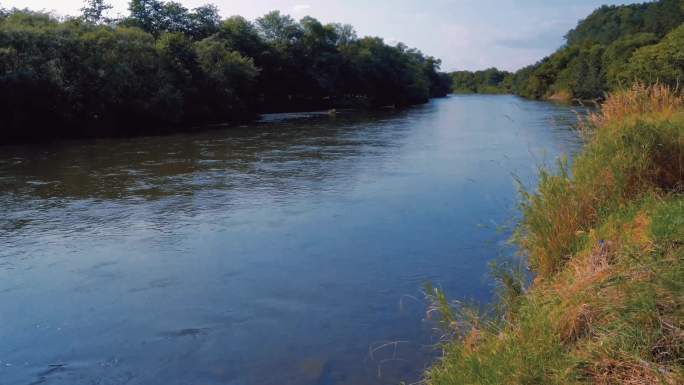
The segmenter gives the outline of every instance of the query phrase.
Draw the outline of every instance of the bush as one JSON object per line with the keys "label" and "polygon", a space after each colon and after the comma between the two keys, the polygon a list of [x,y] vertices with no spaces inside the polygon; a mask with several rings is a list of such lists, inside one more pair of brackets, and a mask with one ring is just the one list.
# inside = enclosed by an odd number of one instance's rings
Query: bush
{"label": "bush", "polygon": [[629,61],[627,68],[623,77],[629,80],[634,80],[649,84],[659,83],[668,85],[672,87],[677,87],[684,79],[684,24],[666,36],[660,43],[653,45],[644,47],[636,51]]}

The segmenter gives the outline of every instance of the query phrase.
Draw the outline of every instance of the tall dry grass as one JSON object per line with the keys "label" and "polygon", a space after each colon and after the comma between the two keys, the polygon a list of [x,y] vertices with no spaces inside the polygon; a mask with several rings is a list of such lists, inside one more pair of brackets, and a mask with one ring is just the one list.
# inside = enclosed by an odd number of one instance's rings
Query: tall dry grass
{"label": "tall dry grass", "polygon": [[683,191],[684,179],[684,117],[682,112],[684,98],[676,91],[662,85],[645,86],[638,84],[630,89],[610,95],[598,112],[591,114],[582,124],[583,130],[587,135],[587,143],[584,150],[576,159],[571,168],[561,163],[557,173],[541,172],[538,190],[533,193],[523,193],[522,211],[523,215],[516,237],[531,266],[541,279],[551,276],[577,249],[585,234],[604,214],[627,204],[639,196],[654,190]]}
{"label": "tall dry grass", "polygon": [[503,290],[503,312],[494,312],[498,316],[477,319],[463,310],[462,303],[452,309],[441,291],[432,296],[432,315],[443,314],[441,326],[449,329],[452,342],[444,344],[444,357],[426,372],[426,383],[430,385],[493,384],[521,385],[526,384],[586,385],[590,384],[673,385],[684,384],[684,187],[684,105],[678,92],[659,85],[649,87],[637,85],[630,89],[611,95],[600,110],[588,118],[585,124],[589,132],[586,145],[570,167],[562,161],[555,173],[542,171],[538,189],[534,192],[523,193],[522,219],[515,237],[538,279],[528,288],[517,285],[515,280],[507,276],[497,276]]}
{"label": "tall dry grass", "polygon": [[656,115],[660,118],[666,118],[680,112],[684,103],[684,99],[678,90],[674,90],[666,85],[658,84],[648,86],[642,83],[635,83],[630,89],[623,91],[616,92],[610,95],[601,106],[598,113],[593,113],[588,116],[588,123],[585,127],[596,128],[604,127],[613,122],[623,121],[629,118]]}

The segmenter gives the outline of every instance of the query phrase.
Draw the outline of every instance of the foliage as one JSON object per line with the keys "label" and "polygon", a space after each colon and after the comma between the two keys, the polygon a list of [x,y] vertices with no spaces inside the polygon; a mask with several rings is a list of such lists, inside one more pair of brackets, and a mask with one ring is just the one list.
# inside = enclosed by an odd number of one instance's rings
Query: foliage
{"label": "foliage", "polygon": [[663,37],[667,33],[681,24],[684,19],[684,9],[680,0],[661,0],[647,3],[618,6],[604,6],[595,11],[588,17],[580,22],[577,27],[569,32],[566,36],[568,45],[579,45],[587,43],[607,45],[622,37],[645,32],[654,33],[659,37]]}
{"label": "foliage", "polygon": [[637,34],[625,36],[615,41],[606,47],[603,58],[606,87],[609,89],[618,89],[625,88],[635,80],[629,78],[628,71],[628,63],[635,51],[642,47],[652,45],[658,43],[659,39],[654,33],[637,33]]}
{"label": "foliage", "polygon": [[105,0],[86,0],[83,8],[81,9],[83,18],[86,22],[96,24],[106,20],[104,17],[104,13],[113,7],[105,2]]}
{"label": "foliage", "polygon": [[473,72],[465,71],[459,71],[451,73],[453,84],[453,91],[459,93],[506,93],[511,91],[510,86],[511,73],[505,71],[501,71],[495,68],[491,68],[486,70]]}
{"label": "foliage", "polygon": [[681,56],[684,34],[680,27],[684,21],[684,4],[679,0],[660,0],[646,3],[618,6],[604,6],[594,12],[566,35],[567,43],[554,53],[535,64],[524,68],[494,84],[489,79],[483,78],[480,72],[457,72],[452,74],[455,80],[455,91],[480,93],[499,92],[510,92],[532,99],[585,100],[603,99],[606,93],[628,87],[636,80],[648,84],[663,83],[675,88],[682,79],[684,69]]}
{"label": "foliage", "polygon": [[445,343],[443,359],[427,371],[427,383],[433,385],[471,384],[680,384],[684,382],[684,224],[684,106],[682,98],[663,86],[636,86],[609,96],[601,111],[588,119],[587,145],[571,167],[563,165],[557,173],[543,173],[538,190],[523,196],[523,216],[516,239],[536,276],[531,287],[523,291],[514,276],[497,272],[502,293],[502,317],[482,317],[475,319],[460,306],[446,307],[444,296],[435,296],[453,339]]}
{"label": "foliage", "polygon": [[217,8],[212,5],[207,5],[196,8],[191,12],[181,4],[176,2],[165,2],[157,0],[131,0],[129,4],[130,16],[120,22],[121,24],[140,28],[156,37],[165,32],[180,32],[197,39],[205,38],[215,33],[221,20]]}
{"label": "foliage", "polygon": [[666,36],[662,41],[657,44],[643,47],[636,51],[630,59],[625,72],[622,76],[626,81],[631,80],[635,80],[650,84],[659,83],[674,85],[679,85],[684,79],[684,24]]}
{"label": "foliage", "polygon": [[82,17],[59,20],[49,14],[16,9],[0,13],[0,142],[15,140],[37,140],[60,137],[126,135],[170,130],[189,125],[250,119],[260,111],[285,111],[336,108],[348,106],[402,106],[425,102],[431,97],[444,96],[450,91],[450,79],[439,71],[441,61],[401,45],[389,46],[380,38],[358,38],[351,25],[324,24],[309,16],[297,21],[276,11],[251,22],[239,16],[221,20],[216,7],[208,5],[189,10],[179,3],[154,0],[130,0],[130,15],[122,20],[106,20],[102,14],[110,7],[103,0],[87,0]]}
{"label": "foliage", "polygon": [[253,59],[244,57],[238,51],[232,51],[219,39],[210,37],[195,44],[195,49],[197,56],[197,63],[203,75],[202,94],[203,106],[213,113],[210,120],[219,120],[228,119],[235,111],[240,115],[250,110],[253,91],[253,84],[258,72],[254,64]]}

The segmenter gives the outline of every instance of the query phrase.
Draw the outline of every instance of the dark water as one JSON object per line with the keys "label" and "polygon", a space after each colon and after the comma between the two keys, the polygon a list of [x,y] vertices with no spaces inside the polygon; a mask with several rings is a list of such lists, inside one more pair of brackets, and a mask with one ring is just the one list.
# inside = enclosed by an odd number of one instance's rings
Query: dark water
{"label": "dark water", "polygon": [[188,135],[0,148],[0,384],[273,385],[393,384],[415,381],[434,354],[432,324],[425,320],[420,290],[426,280],[443,287],[451,297],[488,301],[492,290],[486,275],[488,261],[499,256],[508,233],[497,229],[513,217],[516,195],[513,174],[532,184],[537,167],[577,148],[579,142],[568,128],[575,116],[568,108],[503,96],[466,96],[440,100],[407,111],[284,119],[274,116],[257,125]]}

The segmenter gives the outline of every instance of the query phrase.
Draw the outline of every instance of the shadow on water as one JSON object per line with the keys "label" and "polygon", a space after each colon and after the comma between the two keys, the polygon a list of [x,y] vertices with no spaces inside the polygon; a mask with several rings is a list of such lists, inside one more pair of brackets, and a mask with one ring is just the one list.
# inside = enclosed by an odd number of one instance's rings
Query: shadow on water
{"label": "shadow on water", "polygon": [[503,96],[453,97],[403,111],[304,116],[269,116],[257,124],[193,134],[131,139],[63,142],[49,145],[2,147],[0,154],[0,303],[0,376],[3,384],[301,384],[392,384],[415,381],[434,355],[431,325],[423,320],[424,305],[420,299],[421,284],[428,280],[442,286],[450,297],[487,300],[492,292],[485,278],[487,261],[496,256],[508,235],[495,229],[513,215],[516,197],[511,173],[533,184],[536,167],[562,153],[572,153],[579,143],[569,127],[575,115],[568,108]]}
{"label": "shadow on water", "polygon": [[[267,115],[260,124],[206,132],[192,136],[182,135],[130,139],[64,142],[36,147],[4,147],[0,161],[0,188],[3,206],[7,208],[39,205],[40,210],[62,210],[76,202],[89,208],[95,206],[111,206],[120,209],[126,206],[139,207],[139,201],[156,202],[162,201],[160,211],[191,216],[198,211],[226,208],[240,200],[240,194],[248,195],[250,200],[272,199],[283,200],[288,196],[313,195],[329,187],[327,179],[342,179],[354,174],[354,158],[361,156],[381,158],[393,146],[399,146],[398,139],[408,134],[406,117],[409,110],[396,113],[349,113],[333,118],[327,116],[295,114]],[[3,229],[16,230],[33,224],[31,218],[5,218]],[[204,194],[212,199],[204,203],[215,203],[219,207],[205,207],[194,200]],[[388,132],[383,129],[393,120],[401,124]],[[346,161],[343,171],[337,164]]]}

